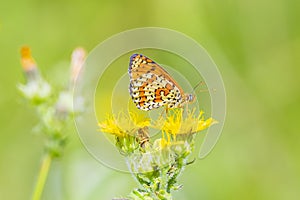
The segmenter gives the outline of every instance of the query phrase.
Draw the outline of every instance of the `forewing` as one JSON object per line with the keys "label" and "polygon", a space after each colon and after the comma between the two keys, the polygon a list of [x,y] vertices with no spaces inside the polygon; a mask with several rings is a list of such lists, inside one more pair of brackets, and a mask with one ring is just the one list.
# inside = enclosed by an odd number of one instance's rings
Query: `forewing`
{"label": "forewing", "polygon": [[170,75],[170,74],[159,65],[149,58],[140,54],[133,54],[130,58],[129,68],[128,71],[130,78],[131,79],[136,80],[134,79],[140,78],[140,76],[146,73],[150,73],[155,74],[163,79],[167,80],[177,87],[180,91],[181,94],[183,94],[183,90],[182,89],[179,85]]}
{"label": "forewing", "polygon": [[130,63],[128,71],[129,72],[130,80],[129,91],[133,101],[139,109],[146,110],[150,110],[154,108],[158,108],[162,106],[166,105],[170,108],[179,107],[182,100],[182,89],[178,85],[164,69],[150,59],[140,54],[135,54],[131,56]]}

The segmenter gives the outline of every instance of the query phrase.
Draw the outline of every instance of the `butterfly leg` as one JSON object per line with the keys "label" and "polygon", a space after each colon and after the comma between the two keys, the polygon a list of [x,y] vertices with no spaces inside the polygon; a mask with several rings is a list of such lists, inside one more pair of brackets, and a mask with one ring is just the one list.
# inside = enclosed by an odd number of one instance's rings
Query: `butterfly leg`
{"label": "butterfly leg", "polygon": [[169,108],[168,108],[167,104],[165,109],[166,113],[166,117],[167,117]]}

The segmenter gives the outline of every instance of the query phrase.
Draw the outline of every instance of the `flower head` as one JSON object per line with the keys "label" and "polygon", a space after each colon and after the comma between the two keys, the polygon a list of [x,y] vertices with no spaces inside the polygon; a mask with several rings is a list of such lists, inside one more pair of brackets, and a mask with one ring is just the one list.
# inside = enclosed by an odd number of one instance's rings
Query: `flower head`
{"label": "flower head", "polygon": [[37,65],[35,61],[31,55],[31,49],[29,47],[25,46],[23,47],[22,47],[20,52],[21,54],[21,64],[25,72],[27,71],[31,71],[37,69]]}
{"label": "flower head", "polygon": [[29,47],[25,46],[23,47],[22,47],[20,52],[21,56],[21,64],[23,69],[25,73],[25,76],[28,82],[37,81],[39,80],[41,76],[40,76],[38,68],[36,63],[34,59],[31,54],[31,50]]}
{"label": "flower head", "polygon": [[[136,113],[131,112],[128,114],[123,113],[125,112],[120,112],[116,118],[114,116],[108,115],[105,121],[99,123],[100,131],[111,134],[115,136],[116,141],[115,145],[119,150],[121,154],[126,155],[130,155],[138,149],[140,145],[145,147],[145,142],[148,142],[144,138],[144,132],[147,133],[147,127],[150,123],[149,119],[139,115]],[[139,144],[139,140],[143,140],[143,145]]]}
{"label": "flower head", "polygon": [[72,52],[71,61],[71,85],[74,85],[81,72],[84,62],[86,56],[86,52],[84,48],[78,47]]}
{"label": "flower head", "polygon": [[22,92],[25,97],[33,101],[34,102],[40,102],[44,100],[50,96],[51,92],[51,87],[41,76],[38,70],[37,65],[33,58],[31,54],[31,51],[29,47],[22,47],[21,50],[21,64],[24,71],[27,82],[26,84],[21,84],[18,86],[20,91]]}
{"label": "flower head", "polygon": [[134,135],[137,130],[141,128],[143,128],[150,125],[150,119],[146,118],[143,116],[136,113],[131,112],[128,114],[123,113],[125,112],[120,112],[116,118],[114,116],[110,116],[108,115],[105,121],[99,123],[100,130],[103,132],[112,134],[120,137],[124,137],[129,134],[130,135]]}
{"label": "flower head", "polygon": [[167,134],[168,140],[169,142],[170,140],[170,135],[176,138],[176,135],[182,135],[195,133],[203,130],[216,123],[218,122],[212,118],[205,119],[203,115],[204,113],[202,110],[196,117],[195,114],[195,110],[188,112],[186,117],[183,116],[183,113],[181,109],[177,109],[170,115],[164,120],[160,118],[155,124],[153,127],[159,129],[163,132]]}

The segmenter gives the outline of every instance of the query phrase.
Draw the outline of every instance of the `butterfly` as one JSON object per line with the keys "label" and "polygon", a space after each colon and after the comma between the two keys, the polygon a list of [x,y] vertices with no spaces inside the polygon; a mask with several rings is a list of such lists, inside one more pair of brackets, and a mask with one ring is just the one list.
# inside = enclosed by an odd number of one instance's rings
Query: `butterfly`
{"label": "butterfly", "polygon": [[181,108],[184,104],[195,101],[195,96],[191,94],[184,93],[183,89],[179,85],[171,76],[168,72],[159,65],[149,58],[141,54],[134,54],[130,57],[130,61],[128,71],[130,79],[129,90],[130,95],[137,108],[143,110],[147,111],[161,107],[166,105],[166,109],[173,108]]}

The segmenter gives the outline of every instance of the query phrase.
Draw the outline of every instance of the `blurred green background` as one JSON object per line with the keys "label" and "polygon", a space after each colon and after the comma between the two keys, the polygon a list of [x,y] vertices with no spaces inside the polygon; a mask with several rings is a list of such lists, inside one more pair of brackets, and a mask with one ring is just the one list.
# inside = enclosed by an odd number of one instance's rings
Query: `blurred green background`
{"label": "blurred green background", "polygon": [[[68,72],[69,57],[73,49],[79,45],[91,50],[99,43],[112,35],[131,28],[150,26],[164,27],[179,31],[192,37],[206,48],[218,66],[224,80],[227,94],[227,118],[223,133],[216,147],[209,156],[188,167],[180,179],[184,185],[183,191],[175,193],[175,199],[273,199],[300,199],[300,138],[299,134],[300,92],[299,76],[300,72],[300,2],[296,0],[228,1],[191,0],[187,1],[174,0],[130,1],[80,1],[76,0],[56,1],[36,0],[20,1],[13,0],[0,2],[0,62],[3,70],[0,74],[1,137],[0,142],[0,199],[26,199],[30,198],[43,150],[43,138],[32,134],[32,128],[38,121],[33,109],[24,101],[16,89],[17,82],[25,82],[19,62],[19,48],[25,44],[30,46],[42,72],[49,82],[64,85],[67,81],[62,79]],[[89,155],[82,145],[76,133],[70,135],[64,157],[53,163],[43,199],[111,199],[116,196],[126,195],[136,184],[130,175],[114,171],[101,165]]]}

